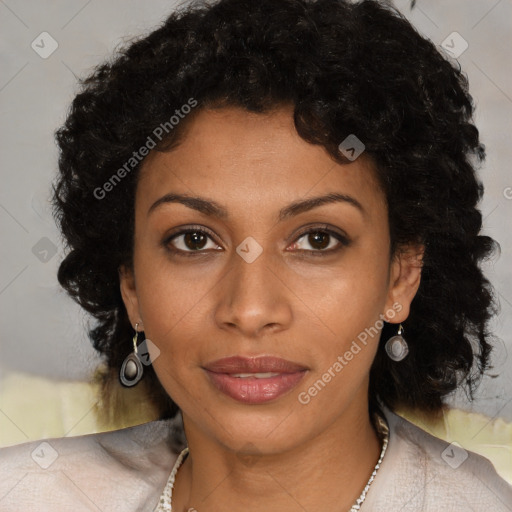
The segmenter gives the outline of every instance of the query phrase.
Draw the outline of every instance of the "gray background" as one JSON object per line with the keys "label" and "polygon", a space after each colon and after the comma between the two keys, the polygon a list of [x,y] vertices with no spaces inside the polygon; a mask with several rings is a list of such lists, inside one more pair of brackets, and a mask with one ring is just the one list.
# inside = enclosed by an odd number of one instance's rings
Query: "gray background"
{"label": "gray background", "polygon": [[[56,279],[57,268],[63,256],[63,247],[49,210],[49,187],[55,172],[57,155],[52,132],[63,123],[67,108],[75,93],[77,76],[84,76],[117,46],[132,37],[144,34],[155,28],[176,5],[174,1],[99,0],[45,1],[0,0],[0,32],[2,36],[0,90],[1,127],[0,142],[2,185],[0,196],[0,224],[2,234],[0,276],[1,340],[0,370],[27,372],[59,379],[86,380],[99,361],[86,336],[87,317],[60,288]],[[469,78],[470,86],[477,107],[476,120],[489,155],[480,173],[487,192],[481,206],[484,217],[484,231],[499,241],[502,249],[500,256],[485,264],[487,274],[496,288],[502,311],[493,324],[496,333],[502,340],[496,348],[493,359],[497,378],[484,380],[475,403],[469,404],[462,395],[454,398],[455,405],[492,416],[499,415],[512,420],[512,377],[510,353],[512,346],[512,239],[510,227],[512,208],[511,141],[512,97],[511,70],[512,26],[512,0],[419,0],[411,12],[409,0],[398,0],[394,3],[414,24],[418,30],[438,45],[444,43],[457,53],[468,46],[458,59]],[[40,56],[51,49],[51,40],[42,32],[48,32],[59,46],[47,59]]]}

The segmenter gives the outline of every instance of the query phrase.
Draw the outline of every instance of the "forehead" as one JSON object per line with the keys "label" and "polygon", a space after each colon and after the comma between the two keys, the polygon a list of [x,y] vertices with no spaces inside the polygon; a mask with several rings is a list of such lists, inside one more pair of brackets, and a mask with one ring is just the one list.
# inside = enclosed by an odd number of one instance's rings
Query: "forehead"
{"label": "forehead", "polygon": [[153,202],[170,191],[187,194],[209,196],[224,204],[229,204],[239,209],[253,208],[259,211],[266,204],[287,203],[300,198],[334,192],[352,195],[368,209],[381,208],[385,205],[384,196],[377,181],[372,161],[363,154],[353,162],[346,164],[336,163],[322,146],[308,143],[299,136],[293,123],[293,109],[284,107],[265,114],[254,113],[235,107],[199,111],[188,125],[178,146],[166,152],[153,151],[146,159],[141,170],[137,192],[138,207],[148,209]]}

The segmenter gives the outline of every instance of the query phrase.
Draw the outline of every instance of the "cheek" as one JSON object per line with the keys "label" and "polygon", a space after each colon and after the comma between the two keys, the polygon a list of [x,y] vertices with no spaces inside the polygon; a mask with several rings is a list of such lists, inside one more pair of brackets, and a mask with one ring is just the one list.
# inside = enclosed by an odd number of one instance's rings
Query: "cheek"
{"label": "cheek", "polygon": [[315,293],[317,297],[316,310],[336,332],[342,332],[350,337],[356,336],[359,331],[375,323],[384,308],[388,292],[388,268],[385,249],[378,250],[373,248],[361,246],[353,250],[331,274],[329,279],[323,281],[322,287],[317,287]]}
{"label": "cheek", "polygon": [[203,361],[208,350],[212,331],[212,310],[211,297],[222,283],[221,277],[204,266],[193,264],[172,265],[168,258],[148,249],[141,249],[135,256],[135,270],[139,308],[145,327],[145,335],[159,348],[160,354],[152,363],[158,378],[169,395],[179,404],[198,400],[197,389],[202,377],[198,363]]}
{"label": "cheek", "polygon": [[328,407],[330,400],[343,401],[343,396],[347,399],[360,389],[366,379],[376,353],[383,323],[381,316],[384,312],[387,294],[388,269],[386,259],[376,250],[364,249],[354,251],[328,280],[323,282],[323,291],[321,286],[315,287],[315,294],[318,298],[315,310],[323,325],[326,336],[316,336],[317,343],[314,349],[316,362],[314,371],[301,388],[306,400],[314,398],[318,407]]}
{"label": "cheek", "polygon": [[[328,281],[328,294],[324,292],[315,309],[321,321],[323,336],[309,330],[309,334],[315,341],[311,356],[314,363],[311,374],[298,391],[298,399],[301,404],[310,403],[315,410],[322,411],[329,410],[334,404],[345,404],[358,394],[366,389],[364,385],[376,353],[383,323],[379,315],[384,312],[385,294],[382,290],[386,281],[376,267],[372,272],[366,272],[370,269],[359,258],[358,266],[354,266],[352,274],[340,275],[337,279]],[[359,264],[366,270],[364,275],[358,272]]]}
{"label": "cheek", "polygon": [[134,259],[137,293],[141,315],[146,325],[151,328],[155,337],[164,335],[174,329],[180,323],[194,316],[194,311],[200,303],[202,299],[214,285],[215,277],[205,267],[192,262],[188,263],[176,259],[174,263],[162,247],[158,247],[158,242],[148,236],[139,240],[134,255]]}
{"label": "cheek", "polygon": [[198,372],[197,362],[201,355],[200,347],[205,345],[205,322],[204,297],[207,290],[203,283],[195,285],[188,280],[169,274],[169,268],[163,269],[155,265],[150,265],[148,260],[147,268],[139,273],[141,284],[138,291],[141,315],[145,326],[145,334],[158,348],[160,352],[158,356],[152,363],[158,378],[164,388],[178,405],[190,402],[191,395],[196,396],[195,390],[197,379],[193,378],[191,372]]}

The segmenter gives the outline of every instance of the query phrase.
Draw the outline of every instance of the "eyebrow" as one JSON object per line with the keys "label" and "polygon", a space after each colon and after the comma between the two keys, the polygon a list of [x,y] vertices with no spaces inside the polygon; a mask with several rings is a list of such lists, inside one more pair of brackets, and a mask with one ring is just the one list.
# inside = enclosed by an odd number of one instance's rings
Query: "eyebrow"
{"label": "eyebrow", "polygon": [[[171,203],[179,203],[204,214],[208,216],[215,216],[221,219],[227,219],[229,215],[226,209],[216,202],[209,199],[183,194],[172,193],[168,193],[160,198],[152,204],[148,211],[148,216],[161,205]],[[330,193],[325,195],[295,201],[280,210],[278,217],[279,222],[305,212],[322,205],[338,202],[350,204],[360,211],[364,216],[366,212],[360,202],[348,195],[339,193]]]}

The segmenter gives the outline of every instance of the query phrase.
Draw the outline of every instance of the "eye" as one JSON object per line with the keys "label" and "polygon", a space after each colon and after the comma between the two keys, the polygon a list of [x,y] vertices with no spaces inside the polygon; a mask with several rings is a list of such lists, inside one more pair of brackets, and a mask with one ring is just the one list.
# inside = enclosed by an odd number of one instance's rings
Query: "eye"
{"label": "eye", "polygon": [[[292,250],[296,250],[305,251],[313,253],[331,253],[349,245],[350,241],[347,236],[329,229],[325,226],[320,227],[314,227],[300,234],[298,239],[292,244]],[[309,244],[312,249],[305,248],[304,246]]]}
{"label": "eye", "polygon": [[[195,252],[199,254],[208,249],[219,250],[219,246],[213,241],[213,235],[204,228],[191,226],[189,228],[180,230],[165,238],[163,245],[171,252],[186,256],[193,256]],[[212,244],[208,247],[209,240]]]}
{"label": "eye", "polygon": [[[214,236],[210,231],[203,227],[191,226],[173,233],[165,238],[162,243],[167,250],[175,254],[182,256],[192,256],[204,254],[208,250],[222,250],[219,245],[214,242]],[[307,252],[316,255],[320,255],[333,253],[350,244],[349,238],[345,235],[332,230],[325,226],[318,226],[309,229],[301,233],[294,243],[290,246],[292,251],[298,250],[302,252]],[[312,249],[305,248],[304,244],[308,244]]]}

